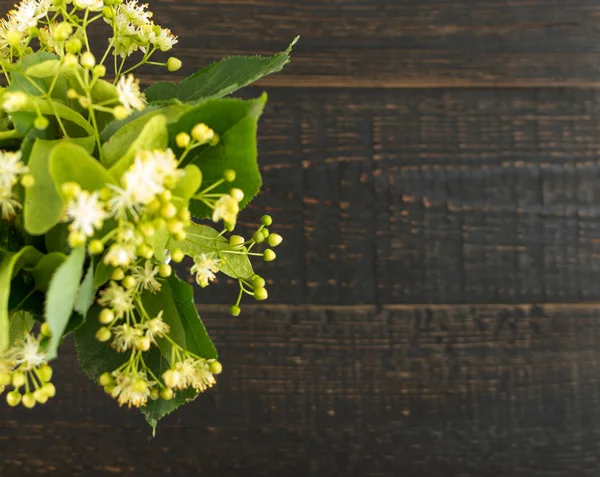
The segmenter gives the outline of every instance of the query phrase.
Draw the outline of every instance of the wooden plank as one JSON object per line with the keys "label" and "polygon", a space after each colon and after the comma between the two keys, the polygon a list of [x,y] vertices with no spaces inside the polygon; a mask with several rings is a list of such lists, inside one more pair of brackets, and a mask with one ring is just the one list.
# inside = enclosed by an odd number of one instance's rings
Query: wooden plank
{"label": "wooden plank", "polygon": [[[271,264],[257,263],[257,270],[268,278],[270,295],[274,303],[344,304],[537,302],[600,300],[599,150],[600,96],[592,90],[517,90],[341,91],[327,90],[274,90],[259,130],[264,189],[252,207],[242,213],[241,222],[253,224],[268,210],[276,220],[273,228],[287,239],[278,251],[279,260]],[[198,292],[198,303],[225,303],[236,298],[235,289],[216,286]]]}
{"label": "wooden plank", "polygon": [[279,306],[255,307],[242,318],[228,318],[219,307],[203,307],[202,313],[219,346],[225,369],[218,386],[174,416],[167,418],[156,439],[149,439],[149,430],[137,412],[119,408],[77,370],[73,348],[67,345],[56,366],[58,396],[47,405],[27,411],[0,406],[0,475],[25,477],[45,472],[66,475],[186,475],[269,476],[281,475],[440,476],[517,476],[597,475],[600,427],[600,305],[527,305],[343,307]]}
{"label": "wooden plank", "polygon": [[262,84],[271,86],[412,88],[504,86],[525,87],[554,86],[598,86],[597,66],[599,53],[597,29],[600,7],[594,0],[565,0],[508,2],[504,0],[418,0],[400,1],[378,0],[269,0],[231,1],[161,0],[152,3],[158,21],[171,28],[182,39],[174,53],[185,61],[181,75],[193,72],[200,66],[232,54],[270,54],[283,49],[297,34],[302,36],[292,62],[282,75],[271,78]]}

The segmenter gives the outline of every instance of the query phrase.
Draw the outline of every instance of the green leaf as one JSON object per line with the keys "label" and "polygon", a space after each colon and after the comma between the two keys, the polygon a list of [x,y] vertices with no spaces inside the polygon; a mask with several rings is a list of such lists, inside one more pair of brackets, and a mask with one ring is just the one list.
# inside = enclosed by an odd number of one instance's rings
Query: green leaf
{"label": "green leaf", "polygon": [[9,333],[10,323],[8,311],[11,286],[11,282],[13,278],[22,267],[33,267],[39,261],[42,256],[41,252],[30,246],[25,246],[17,253],[7,252],[0,252],[0,353],[4,352],[9,345]]}
{"label": "green leaf", "polygon": [[[176,146],[175,136],[181,131],[190,131],[197,123],[204,122],[221,136],[217,146],[205,146],[193,150],[186,159],[186,164],[197,165],[202,172],[204,185],[209,186],[213,183],[222,179],[225,170],[232,169],[236,171],[236,180],[232,183],[225,183],[214,189],[211,193],[228,193],[233,186],[244,191],[244,198],[240,205],[242,207],[249,203],[261,188],[261,177],[257,162],[257,147],[256,143],[257,123],[266,103],[266,94],[259,98],[246,101],[238,99],[220,99],[205,101],[181,116],[177,122],[169,124],[170,146],[180,156],[183,150]],[[198,218],[208,217],[212,211],[200,201],[191,200],[190,211]]]}
{"label": "green leaf", "polygon": [[92,305],[95,297],[96,290],[94,286],[94,266],[92,261],[91,261],[85,276],[80,286],[74,308],[76,312],[84,318]]}
{"label": "green leaf", "polygon": [[76,144],[67,142],[63,142],[56,145],[52,150],[50,154],[49,161],[50,174],[54,180],[57,190],[60,190],[60,185],[65,182],[72,181],[78,183],[84,189],[91,191],[99,190],[107,184],[116,184],[115,180],[108,170],[104,167],[82,147]]}
{"label": "green leaf", "polygon": [[248,57],[236,56],[224,59],[205,68],[186,78],[178,84],[163,82],[155,84],[144,91],[149,102],[176,99],[183,102],[197,101],[208,98],[219,98],[230,94],[247,85],[252,83],[265,76],[280,71],[290,60],[290,55],[292,48],[298,39],[297,37],[286,50],[271,57],[252,56]]}
{"label": "green leaf", "polygon": [[56,75],[60,70],[61,64],[60,60],[56,59],[49,59],[31,66],[26,69],[25,74],[30,77],[37,78],[43,78],[52,77]]}
{"label": "green leaf", "polygon": [[52,252],[44,256],[43,256],[31,272],[34,278],[35,284],[35,289],[44,292],[46,292],[53,276],[58,268],[67,258],[66,254],[59,252]]}
{"label": "green leaf", "polygon": [[[145,293],[142,298],[144,306],[151,316],[156,316],[162,310],[164,311],[163,318],[165,322],[171,326],[171,332],[169,336],[178,344],[200,357],[208,359],[217,359],[217,352],[199,316],[194,303],[193,286],[179,279],[176,275],[172,275],[162,283],[161,290],[156,294]],[[160,340],[159,346],[162,351],[171,347],[165,347],[165,340]]]}
{"label": "green leaf", "polygon": [[204,254],[220,259],[219,270],[229,276],[236,279],[243,279],[250,278],[254,273],[251,263],[247,256],[230,246],[228,241],[223,237],[214,229],[208,226],[197,224],[193,224],[186,229],[186,240],[182,241],[177,241],[173,239],[169,240],[168,249],[180,248],[187,256],[193,257],[197,255]]}
{"label": "green leaf", "polygon": [[46,298],[45,319],[49,326],[52,334],[49,339],[46,351],[49,360],[57,357],[57,350],[67,326],[75,305],[80,287],[86,253],[84,247],[75,248],[62,265],[60,265],[50,282]]}
{"label": "green leaf", "polygon": [[126,152],[110,169],[110,173],[118,180],[133,163],[137,152],[142,150],[165,149],[168,143],[167,120],[165,116],[161,114],[154,116],[148,121],[144,125],[141,131],[135,140],[133,140]]}
{"label": "green leaf", "polygon": [[[24,225],[27,232],[33,235],[40,235],[46,233],[59,222],[63,207],[63,201],[56,188],[55,182],[50,173],[49,163],[51,150],[58,144],[67,141],[36,139],[30,154],[28,164],[31,173],[35,180],[34,185],[25,191],[24,212]],[[71,141],[84,146],[89,144],[89,138],[71,139]]]}
{"label": "green leaf", "polygon": [[28,332],[30,332],[33,327],[35,320],[31,314],[22,310],[17,312],[13,313],[10,319],[9,342],[14,343],[15,341],[22,340]]}
{"label": "green leaf", "polygon": [[147,243],[151,246],[154,252],[154,256],[157,260],[161,262],[165,262],[167,257],[166,255],[167,243],[169,239],[169,233],[166,224],[155,230],[153,235],[147,239]]}
{"label": "green leaf", "polygon": [[[158,399],[154,401],[149,401],[147,405],[141,410],[144,415],[146,420],[153,430],[153,435],[155,435],[157,426],[159,421],[183,405],[196,399],[199,393],[193,389],[187,389],[176,393],[174,397],[170,400]],[[169,367],[169,363],[157,349],[153,348],[145,357],[146,364],[150,367],[156,376],[161,376]]]}
{"label": "green leaf", "polygon": [[201,186],[202,182],[202,173],[198,167],[190,164],[185,167],[183,177],[178,180],[176,186],[172,191],[173,195],[182,199],[186,202],[188,202]]}
{"label": "green leaf", "polygon": [[102,308],[97,305],[93,305],[88,312],[86,321],[75,331],[75,343],[79,362],[82,369],[89,378],[97,383],[101,374],[108,371],[111,372],[115,370],[129,358],[129,353],[118,353],[106,343],[102,343],[97,340],[95,336],[98,329],[101,325],[97,319]]}
{"label": "green leaf", "polygon": [[[147,108],[140,112],[141,116],[134,117],[135,119],[129,120],[129,118],[119,121],[113,121],[103,133],[103,140],[105,141],[102,147],[102,161],[108,168],[114,164],[128,152],[134,142],[141,134],[147,123],[155,117],[159,115],[165,116],[168,121],[176,120],[183,112],[191,108],[185,105],[173,105],[171,106],[151,109]],[[111,134],[109,129],[118,125],[121,127]],[[105,137],[110,134],[110,138]]]}
{"label": "green leaf", "polygon": [[97,264],[94,276],[93,283],[93,288],[97,289],[107,283],[110,279],[112,274],[115,269],[113,266],[105,264],[103,260],[99,260],[98,264]]}

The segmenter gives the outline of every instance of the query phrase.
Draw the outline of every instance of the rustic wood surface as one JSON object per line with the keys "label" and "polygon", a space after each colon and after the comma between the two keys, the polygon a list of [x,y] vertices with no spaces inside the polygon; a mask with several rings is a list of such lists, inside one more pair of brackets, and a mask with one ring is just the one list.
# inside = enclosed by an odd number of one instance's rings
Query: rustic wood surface
{"label": "rustic wood surface", "polygon": [[[154,441],[139,414],[119,408],[79,372],[71,343],[56,362],[58,396],[51,404],[28,411],[0,406],[0,476],[253,476],[596,477],[600,471],[600,258],[600,94],[600,4],[591,0],[303,0],[154,0],[155,16],[182,36],[177,54],[185,60],[184,74],[209,61],[231,53],[270,53],[282,49],[297,34],[303,35],[288,69],[242,94],[253,97],[266,88],[271,99],[260,129],[261,164],[265,183],[264,192],[242,218],[251,223],[268,210],[285,239],[276,263],[260,269],[268,278],[271,301],[265,306],[248,306],[238,319],[224,314],[233,292],[224,282],[198,294],[199,308],[220,350],[225,369],[217,387],[163,423]],[[145,74],[145,80],[167,77],[159,70]]]}

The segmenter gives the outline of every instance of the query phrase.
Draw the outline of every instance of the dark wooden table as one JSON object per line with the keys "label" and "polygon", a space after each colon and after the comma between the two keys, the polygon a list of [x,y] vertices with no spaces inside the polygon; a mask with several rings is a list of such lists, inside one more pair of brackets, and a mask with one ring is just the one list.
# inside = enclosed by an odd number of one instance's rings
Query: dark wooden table
{"label": "dark wooden table", "polygon": [[250,223],[268,210],[286,239],[273,266],[260,268],[269,278],[270,300],[266,306],[247,307],[239,319],[225,314],[234,292],[223,283],[198,296],[201,312],[220,349],[225,369],[217,388],[163,423],[154,441],[138,413],[120,409],[78,370],[73,348],[68,346],[56,364],[59,395],[51,404],[28,411],[0,406],[0,476],[327,476],[524,477],[597,476],[600,471],[600,101],[600,3],[589,0],[155,0],[156,17],[182,36],[177,53],[186,63],[182,75],[226,54],[270,53],[283,49],[296,34],[303,35],[288,70],[243,93],[250,96],[267,89],[271,99],[259,133],[265,192],[242,217]]}

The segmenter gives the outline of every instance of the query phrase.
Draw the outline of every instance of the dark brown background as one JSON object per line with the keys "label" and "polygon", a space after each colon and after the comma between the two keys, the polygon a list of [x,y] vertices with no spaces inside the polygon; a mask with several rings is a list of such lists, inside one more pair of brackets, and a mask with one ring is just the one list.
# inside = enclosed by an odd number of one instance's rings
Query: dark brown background
{"label": "dark brown background", "polygon": [[207,1],[154,0],[157,21],[171,26],[182,39],[176,53],[186,62],[182,75],[227,54],[274,53],[299,33],[303,37],[287,70],[243,94],[270,93],[270,103],[260,131],[261,164],[265,181],[264,193],[242,217],[250,223],[268,210],[286,239],[274,266],[260,268],[269,278],[270,302],[247,308],[238,319],[224,313],[236,292],[222,284],[198,296],[202,315],[219,347],[225,368],[218,387],[164,422],[154,441],[139,414],[120,409],[79,372],[71,343],[56,364],[59,394],[52,404],[29,411],[0,407],[0,476],[149,476],[507,476],[597,476],[600,469],[600,141],[600,4],[593,0],[223,0]]}

